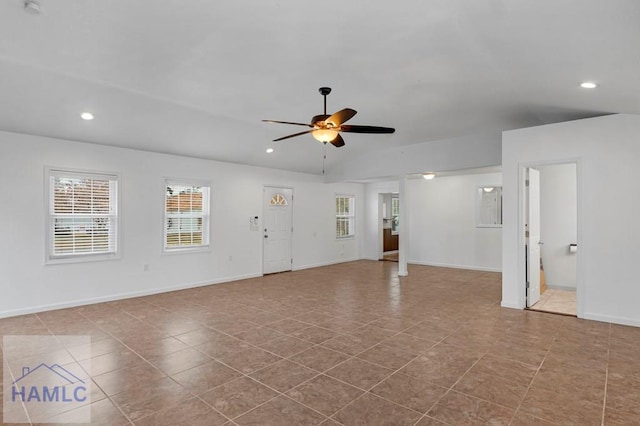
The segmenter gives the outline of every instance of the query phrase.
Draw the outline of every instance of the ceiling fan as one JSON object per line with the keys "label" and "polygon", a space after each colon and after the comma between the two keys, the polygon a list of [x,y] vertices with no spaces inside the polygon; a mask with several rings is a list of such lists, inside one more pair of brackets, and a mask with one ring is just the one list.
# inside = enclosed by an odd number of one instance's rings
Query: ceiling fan
{"label": "ceiling fan", "polygon": [[273,140],[278,141],[310,133],[317,140],[325,144],[330,143],[336,147],[341,147],[346,144],[339,132],[363,133],[376,134],[390,134],[395,132],[394,128],[374,126],[356,125],[351,125],[343,124],[356,115],[358,112],[350,108],[343,109],[329,116],[326,110],[326,96],[331,93],[331,87],[322,87],[318,90],[324,98],[324,113],[313,117],[310,124],[284,121],[270,120],[261,120],[265,122],[296,125],[309,127],[310,129]]}

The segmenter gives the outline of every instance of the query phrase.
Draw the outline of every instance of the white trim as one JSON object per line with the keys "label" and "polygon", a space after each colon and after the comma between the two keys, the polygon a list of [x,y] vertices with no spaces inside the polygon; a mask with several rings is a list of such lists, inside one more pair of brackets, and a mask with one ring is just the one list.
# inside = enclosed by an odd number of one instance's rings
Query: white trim
{"label": "white trim", "polygon": [[[163,177],[163,181],[162,192],[163,196],[162,203],[162,221],[161,225],[162,233],[162,248],[161,255],[185,254],[194,253],[211,252],[212,230],[211,222],[213,191],[211,180],[181,178]],[[202,214],[203,220],[203,244],[190,246],[167,247],[167,210],[166,206],[167,200],[167,186],[171,185],[186,186],[194,186],[202,188],[207,188],[206,205],[206,215],[205,211],[204,196],[203,199],[203,210]],[[206,245],[204,241],[206,235]]]}
{"label": "white trim", "polygon": [[[44,265],[48,267],[53,265],[105,261],[120,259],[122,250],[121,244],[122,240],[122,230],[123,226],[122,222],[121,213],[122,187],[123,189],[121,172],[102,171],[45,165],[43,169],[44,194],[44,229],[45,233],[44,256]],[[76,254],[52,256],[51,248],[52,246],[51,223],[51,177],[57,174],[63,174],[68,176],[77,178],[96,179],[115,180],[116,185],[115,196],[115,225],[114,240],[115,250],[112,252],[96,253],[80,253]]]}
{"label": "white trim", "polygon": [[429,266],[449,268],[471,270],[487,272],[498,272],[498,273],[502,272],[502,268],[494,268],[478,266],[466,265],[449,264],[429,262],[409,260],[406,263],[425,266]]}
{"label": "white trim", "polygon": [[16,316],[43,312],[53,310],[89,305],[120,300],[152,295],[187,289],[208,286],[254,278],[258,278],[264,276],[260,273],[253,273],[196,282],[133,292],[78,300],[53,304],[43,305],[6,311],[0,311],[0,318],[6,318]]}
{"label": "white trim", "polygon": [[504,299],[501,303],[501,307],[505,308],[522,310],[525,308],[524,307],[519,305],[517,302],[512,302],[504,301]]}
{"label": "white trim", "polygon": [[351,219],[350,226],[351,234],[342,236],[335,235],[336,242],[337,241],[348,239],[354,239],[356,236],[356,210],[357,198],[355,194],[343,193],[334,193],[334,220],[337,225],[338,213],[335,209],[335,201],[339,198],[349,198],[350,202],[353,206],[353,211],[347,216],[339,216],[342,218],[346,218]]}
{"label": "white trim", "polygon": [[262,275],[264,275],[265,265],[264,257],[265,253],[264,244],[265,246],[264,230],[267,227],[265,222],[267,214],[267,201],[265,196],[267,188],[291,190],[291,199],[287,206],[290,210],[291,214],[291,227],[292,229],[290,235],[291,263],[291,269],[280,272],[293,271],[294,269],[294,229],[296,229],[294,210],[295,188],[296,187],[284,185],[273,185],[263,184],[262,197],[262,221],[261,232],[264,238],[260,238],[260,249],[261,267]]}
{"label": "white trim", "polygon": [[[583,161],[581,157],[573,157],[571,158],[533,162],[518,163],[517,208],[517,236],[518,240],[517,255],[517,289],[518,299],[522,305],[521,309],[525,309],[526,305],[526,284],[525,269],[526,259],[525,247],[526,243],[524,235],[525,223],[525,217],[526,189],[525,185],[527,168],[553,165],[576,164],[577,202],[577,236],[576,243],[582,248],[582,216],[586,206],[583,205],[582,186],[582,165]],[[587,290],[584,282],[582,260],[584,256],[577,256],[576,263],[576,286],[577,318],[586,318],[584,311]]]}
{"label": "white trim", "polygon": [[390,212],[390,216],[389,220],[391,220],[391,235],[399,235],[399,231],[397,228],[394,232],[393,225],[393,204],[394,199],[397,200],[398,206],[398,218],[399,220],[400,200],[399,194],[391,193],[391,201]]}
{"label": "white trim", "polygon": [[603,322],[631,326],[640,327],[640,321],[636,319],[632,319],[623,317],[613,316],[598,314],[589,313],[585,312],[582,318],[589,320],[598,321]]}
{"label": "white trim", "polygon": [[576,291],[576,287],[572,286],[568,286],[552,285],[547,284],[547,288],[550,289],[560,290],[565,291],[571,291],[575,292]]}
{"label": "white trim", "polygon": [[[482,184],[476,186],[475,203],[475,224],[476,228],[503,228],[503,207],[502,198],[503,184],[497,184],[493,185],[491,184]],[[484,188],[488,188],[486,187],[500,188],[501,195],[500,196],[501,200],[500,207],[500,223],[492,224],[480,223],[480,205],[483,192]]]}
{"label": "white trim", "polygon": [[353,262],[360,260],[372,260],[376,261],[379,259],[368,259],[361,257],[355,257],[353,258],[349,258],[336,260],[305,265],[300,266],[296,266],[291,270],[295,271],[315,268],[343,263]]}

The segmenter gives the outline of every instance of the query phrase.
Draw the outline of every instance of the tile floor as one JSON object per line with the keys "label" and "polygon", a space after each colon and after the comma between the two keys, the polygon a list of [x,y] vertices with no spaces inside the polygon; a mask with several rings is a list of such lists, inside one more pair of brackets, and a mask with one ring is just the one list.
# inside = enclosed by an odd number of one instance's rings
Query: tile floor
{"label": "tile floor", "polygon": [[[94,424],[179,425],[419,425],[631,425],[640,423],[640,329],[535,312],[500,308],[501,276],[493,273],[409,265],[409,277],[397,278],[397,263],[361,261],[152,296],[0,320],[0,334],[83,334],[93,336],[90,347],[61,348],[62,356],[85,367],[94,384],[92,395],[92,417]],[[16,368],[15,360],[2,367],[6,375]]]}
{"label": "tile floor", "polygon": [[569,291],[549,288],[540,296],[540,300],[529,309],[534,310],[557,313],[575,316],[577,311],[576,292],[574,291]]}

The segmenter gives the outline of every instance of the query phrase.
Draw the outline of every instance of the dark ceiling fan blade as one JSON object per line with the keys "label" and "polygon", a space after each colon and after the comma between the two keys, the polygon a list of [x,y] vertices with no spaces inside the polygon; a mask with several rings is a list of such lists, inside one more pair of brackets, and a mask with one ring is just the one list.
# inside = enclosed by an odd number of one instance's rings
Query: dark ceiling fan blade
{"label": "dark ceiling fan blade", "polygon": [[309,133],[313,131],[313,129],[309,130],[293,134],[276,139],[272,140],[275,141],[279,141],[290,138],[302,135]]}
{"label": "dark ceiling fan blade", "polygon": [[375,126],[355,125],[342,125],[339,130],[345,132],[360,133],[383,134],[390,134],[395,132],[395,129],[393,128]]}
{"label": "dark ceiling fan blade", "polygon": [[344,146],[345,144],[344,140],[343,139],[339,133],[336,138],[330,142],[333,145],[338,148]]}
{"label": "dark ceiling fan blade", "polygon": [[349,120],[358,113],[356,111],[349,108],[345,108],[335,113],[326,119],[324,123],[331,123],[335,127],[337,127]]}
{"label": "dark ceiling fan blade", "polygon": [[294,122],[283,121],[271,120],[261,120],[264,122],[272,123],[285,124],[298,125],[300,126],[313,127],[311,124]]}

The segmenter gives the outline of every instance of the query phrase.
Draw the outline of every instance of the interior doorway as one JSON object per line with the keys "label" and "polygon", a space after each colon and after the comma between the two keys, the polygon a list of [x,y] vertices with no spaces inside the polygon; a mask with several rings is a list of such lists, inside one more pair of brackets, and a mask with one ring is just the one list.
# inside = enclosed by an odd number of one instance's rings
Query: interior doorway
{"label": "interior doorway", "polygon": [[293,188],[277,187],[271,187],[265,186],[263,198],[264,214],[263,255],[263,274],[267,274],[288,271],[292,270],[292,234],[293,230],[292,226]]}
{"label": "interior doorway", "polygon": [[381,213],[381,253],[379,257],[380,260],[398,262],[399,258],[399,207],[399,193],[381,193],[379,199]]}
{"label": "interior doorway", "polygon": [[541,165],[526,169],[526,206],[525,210],[526,272],[526,305],[528,309],[568,315],[577,316],[577,294],[579,290],[577,278],[577,258],[578,254],[577,235],[578,200],[577,183],[577,163]]}

